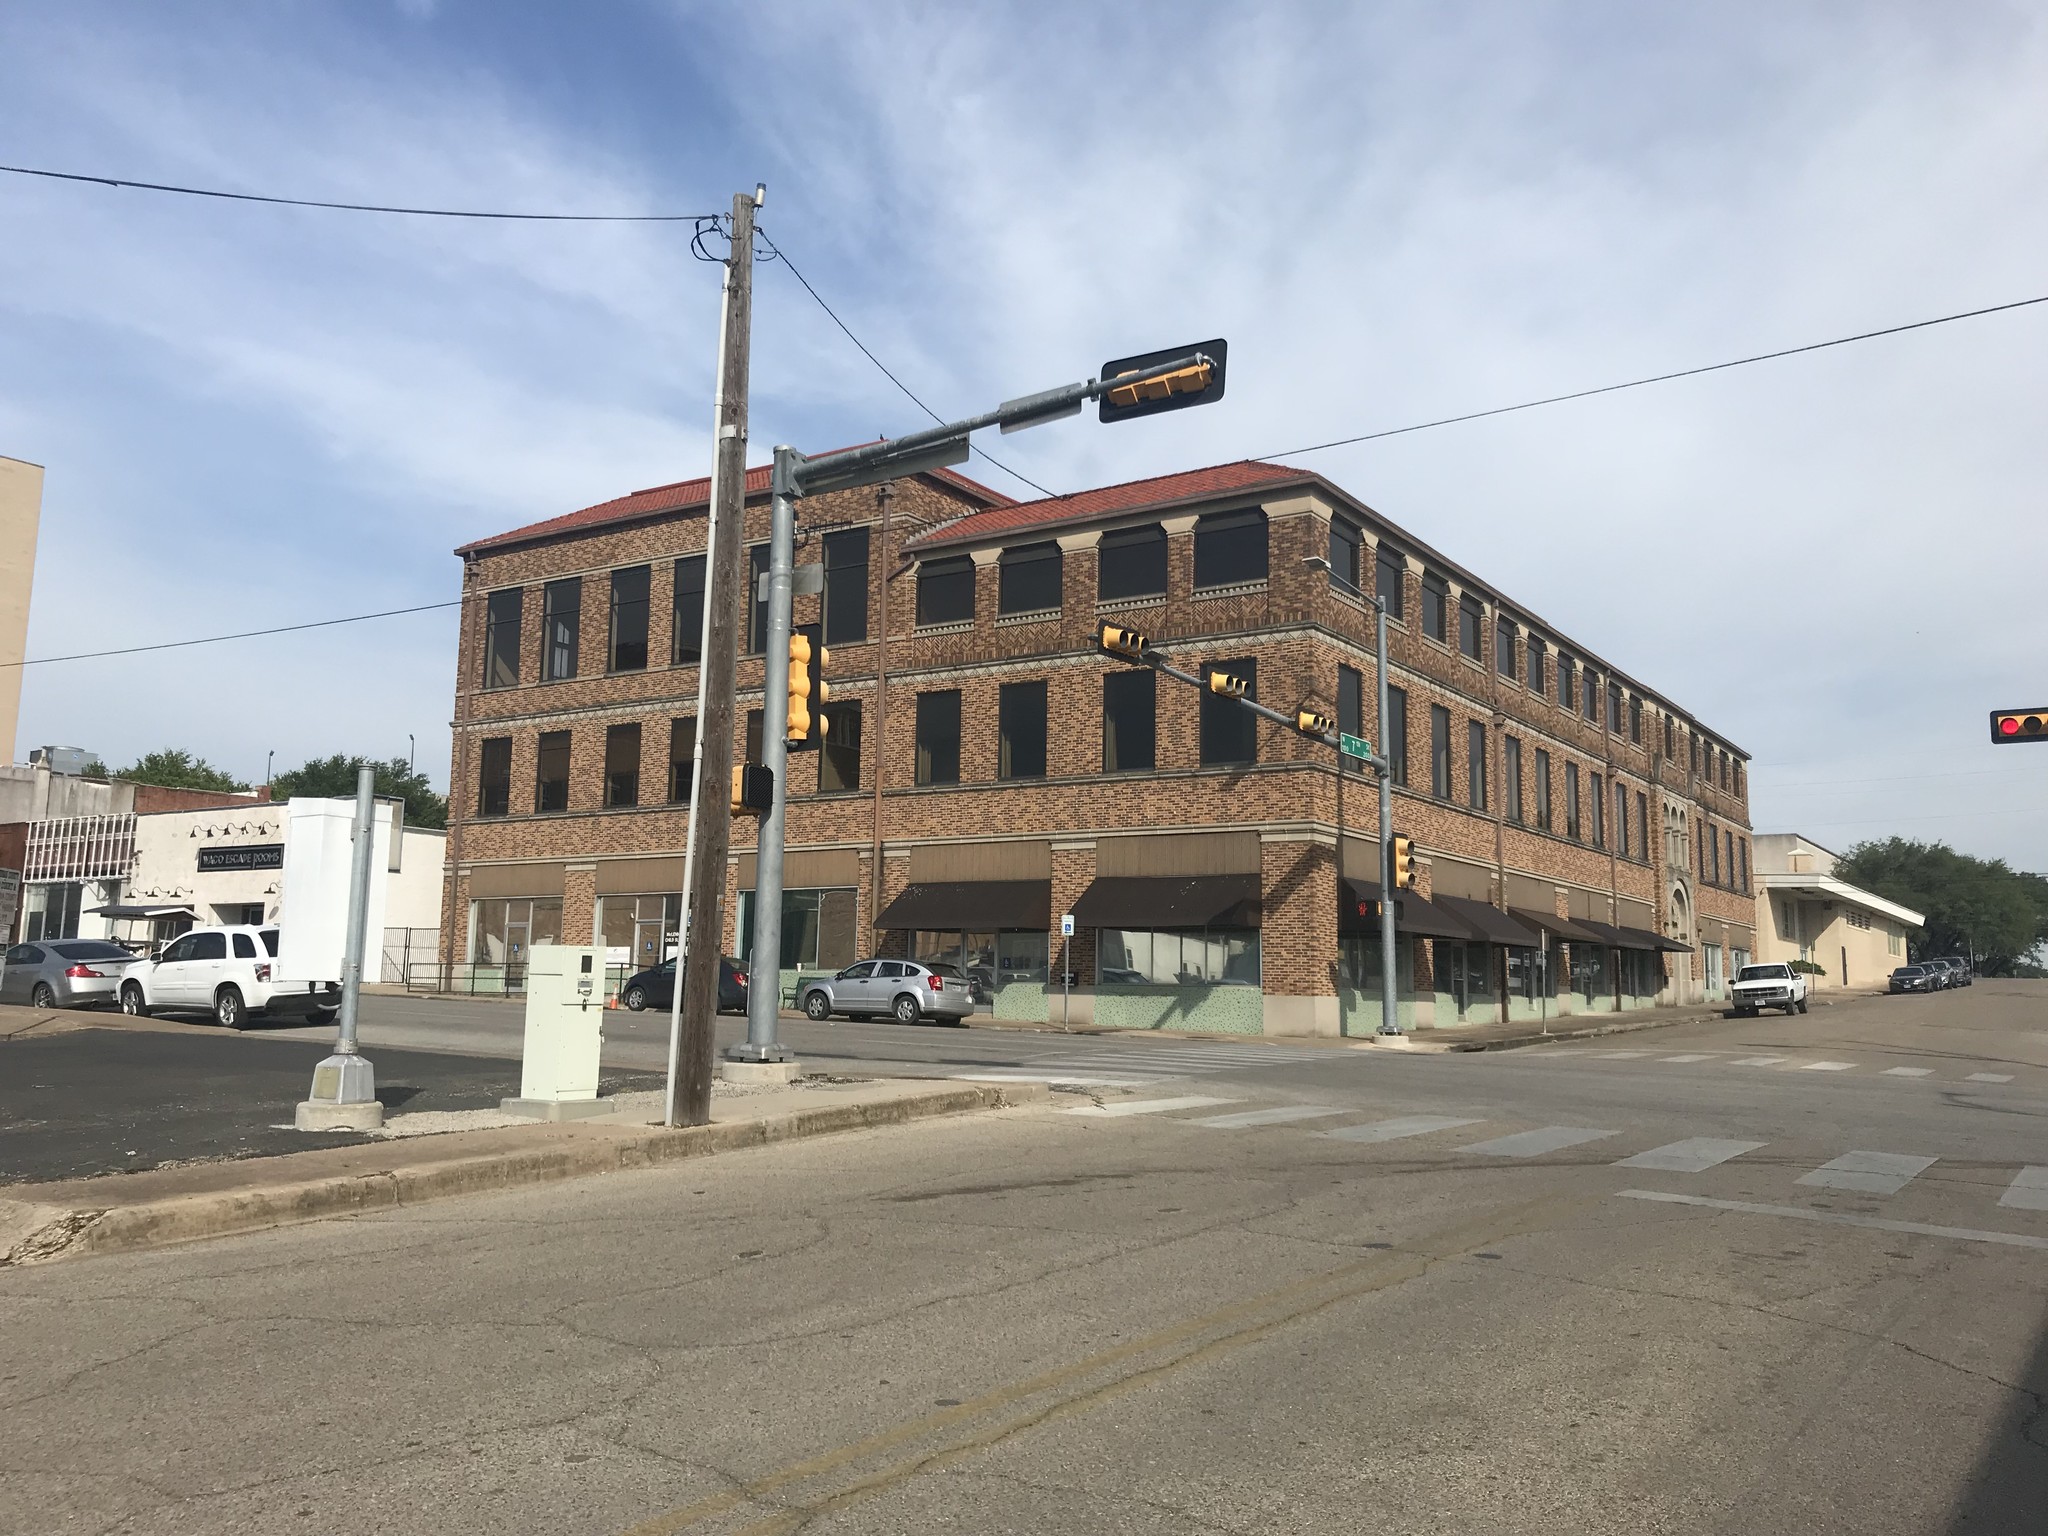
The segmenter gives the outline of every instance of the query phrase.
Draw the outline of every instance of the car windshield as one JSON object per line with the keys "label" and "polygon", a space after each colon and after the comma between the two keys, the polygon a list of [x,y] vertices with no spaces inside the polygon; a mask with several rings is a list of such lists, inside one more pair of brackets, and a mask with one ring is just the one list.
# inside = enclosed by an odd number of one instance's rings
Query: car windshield
{"label": "car windshield", "polygon": [[279,952],[280,931],[276,928],[266,928],[259,930],[259,935],[269,956],[275,958]]}
{"label": "car windshield", "polygon": [[133,958],[128,951],[110,943],[94,941],[79,941],[54,944],[50,947],[64,959],[77,962]]}
{"label": "car windshield", "polygon": [[1780,963],[1742,966],[1737,978],[1738,983],[1744,982],[1787,979],[1790,974],[1788,967]]}

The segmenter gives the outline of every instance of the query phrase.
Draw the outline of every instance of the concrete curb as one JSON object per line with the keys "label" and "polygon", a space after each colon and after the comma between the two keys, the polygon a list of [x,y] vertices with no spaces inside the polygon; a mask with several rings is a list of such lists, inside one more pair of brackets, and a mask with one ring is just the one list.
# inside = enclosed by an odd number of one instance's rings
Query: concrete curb
{"label": "concrete curb", "polygon": [[1614,1022],[1585,1028],[1545,1033],[1529,1033],[1486,1040],[1447,1041],[1435,1048],[1446,1052],[1465,1053],[1521,1048],[1528,1046],[1590,1039],[1688,1024],[1717,1021],[1727,1017],[1722,1011],[1714,1010],[1685,1016],[1638,1020],[1617,1018]]}
{"label": "concrete curb", "polygon": [[951,1084],[937,1091],[870,1103],[835,1105],[688,1128],[666,1128],[350,1175],[242,1188],[128,1205],[66,1207],[0,1197],[0,1268],[88,1255],[120,1253],[310,1221],[396,1208],[457,1196],[659,1166],[696,1157],[824,1135],[1046,1101],[1051,1093],[1043,1083]]}

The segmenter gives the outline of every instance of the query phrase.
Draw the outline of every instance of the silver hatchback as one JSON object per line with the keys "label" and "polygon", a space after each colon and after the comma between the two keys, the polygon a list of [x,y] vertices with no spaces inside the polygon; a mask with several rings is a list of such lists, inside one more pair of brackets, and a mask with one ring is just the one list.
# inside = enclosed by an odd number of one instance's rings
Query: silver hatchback
{"label": "silver hatchback", "polygon": [[883,959],[861,960],[829,979],[806,981],[798,1002],[808,1018],[822,1022],[836,1014],[858,1020],[887,1015],[906,1025],[929,1019],[959,1020],[973,1013],[974,1006],[972,985],[958,967],[949,964]]}
{"label": "silver hatchback", "polygon": [[0,971],[0,1002],[44,1009],[92,1006],[115,1003],[121,978],[138,957],[120,946],[102,940],[62,939],[19,943],[6,950],[4,971]]}

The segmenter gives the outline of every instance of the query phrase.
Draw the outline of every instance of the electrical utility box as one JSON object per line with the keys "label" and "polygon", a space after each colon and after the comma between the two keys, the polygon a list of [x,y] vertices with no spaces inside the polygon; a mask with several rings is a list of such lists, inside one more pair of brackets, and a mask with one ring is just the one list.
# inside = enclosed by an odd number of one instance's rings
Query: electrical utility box
{"label": "electrical utility box", "polygon": [[609,1106],[597,1100],[605,1009],[603,950],[595,946],[532,945],[528,967],[521,1098],[502,1102],[506,1110],[549,1119],[572,1118],[608,1112]]}

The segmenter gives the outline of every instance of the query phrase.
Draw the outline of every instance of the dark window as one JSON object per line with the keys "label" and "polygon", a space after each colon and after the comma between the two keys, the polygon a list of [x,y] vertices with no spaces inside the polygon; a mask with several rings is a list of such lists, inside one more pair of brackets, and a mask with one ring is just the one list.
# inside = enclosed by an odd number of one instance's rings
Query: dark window
{"label": "dark window", "polygon": [[1737,761],[1734,765],[1733,772],[1733,791],[1738,798],[1744,796],[1744,770],[1741,762]]}
{"label": "dark window", "polygon": [[1269,575],[1266,514],[1255,508],[1240,511],[1210,514],[1197,519],[1194,534],[1194,587],[1198,589],[1265,579]]}
{"label": "dark window", "polygon": [[1706,841],[1709,858],[1709,873],[1707,877],[1709,883],[1719,884],[1721,880],[1720,840],[1716,830],[1710,824],[1707,829]]}
{"label": "dark window", "polygon": [[523,589],[513,588],[490,592],[487,601],[483,681],[483,688],[498,688],[514,686],[519,682],[519,657],[523,608]]}
{"label": "dark window", "polygon": [[1449,799],[1452,790],[1451,725],[1449,710],[1441,706],[1430,705],[1431,736],[1431,792],[1439,798]]}
{"label": "dark window", "polygon": [[577,675],[580,628],[581,577],[548,582],[544,589],[544,635],[543,680],[571,679]]}
{"label": "dark window", "polygon": [[763,592],[770,559],[770,547],[764,543],[749,548],[746,595],[748,608],[747,654],[765,653],[768,631],[768,604]]}
{"label": "dark window", "polygon": [[1624,785],[1617,782],[1614,786],[1614,814],[1615,850],[1625,858],[1630,851],[1628,793]]}
{"label": "dark window", "polygon": [[1689,772],[1696,774],[1700,771],[1700,740],[1698,735],[1688,732],[1689,760]]}
{"label": "dark window", "polygon": [[1643,704],[1640,696],[1631,695],[1629,701],[1629,733],[1631,741],[1639,746],[1643,739]]}
{"label": "dark window", "polygon": [[234,957],[240,959],[254,959],[257,953],[254,941],[248,934],[238,932],[231,935]]}
{"label": "dark window", "polygon": [[1664,757],[1668,759],[1675,759],[1674,724],[1671,718],[1667,715],[1663,717]]}
{"label": "dark window", "polygon": [[1516,676],[1519,658],[1519,647],[1517,627],[1511,620],[1501,617],[1496,620],[1496,665],[1499,674],[1513,680]]}
{"label": "dark window", "polygon": [[1487,807],[1487,729],[1484,723],[1475,720],[1468,722],[1468,803],[1472,809],[1484,811]]}
{"label": "dark window", "polygon": [[1407,697],[1404,689],[1390,686],[1388,690],[1388,718],[1383,727],[1386,739],[1381,748],[1390,762],[1392,780],[1396,785],[1406,786],[1410,782],[1409,769],[1407,714]]}
{"label": "dark window", "polygon": [[[1205,691],[1200,695],[1199,718],[1200,764],[1210,766],[1250,763],[1257,760],[1256,717],[1228,697]],[[1257,699],[1257,662],[1251,658],[1241,658],[1208,662],[1207,670],[1226,673],[1246,681],[1245,699]]]}
{"label": "dark window", "polygon": [[916,711],[916,783],[921,784],[959,783],[960,764],[961,693],[953,690],[918,694]]}
{"label": "dark window", "polygon": [[1056,542],[1049,541],[1002,551],[998,563],[998,613],[1010,614],[1056,610],[1062,608],[1062,563],[1060,547]]}
{"label": "dark window", "polygon": [[822,557],[824,585],[822,603],[823,640],[826,646],[864,641],[868,638],[869,568],[870,536],[866,526],[829,533],[824,536]]}
{"label": "dark window", "polygon": [[1482,659],[1482,638],[1483,610],[1480,601],[1471,595],[1461,595],[1459,602],[1459,636],[1458,641],[1460,652],[1467,657],[1476,661]]}
{"label": "dark window", "polygon": [[569,797],[571,733],[566,731],[544,732],[539,737],[536,765],[535,808],[537,812],[561,811],[568,809]]}
{"label": "dark window", "polygon": [[1576,764],[1567,764],[1564,771],[1565,785],[1566,836],[1576,841],[1581,839],[1580,796],[1579,770]]}
{"label": "dark window", "polygon": [[1604,804],[1604,787],[1602,775],[1598,773],[1589,773],[1588,784],[1590,819],[1590,843],[1597,848],[1605,848]]}
{"label": "dark window", "polygon": [[1156,674],[1149,669],[1105,673],[1103,680],[1103,771],[1107,773],[1152,770],[1155,766]]}
{"label": "dark window", "polygon": [[694,758],[696,742],[696,721],[694,717],[672,718],[669,747],[668,800],[672,803],[687,803],[693,798],[694,778]]}
{"label": "dark window", "polygon": [[1521,741],[1508,735],[1504,740],[1504,811],[1507,821],[1519,824],[1524,821],[1523,800]]}
{"label": "dark window", "polygon": [[641,748],[641,727],[636,723],[612,725],[607,729],[605,745],[605,805],[609,807],[628,807],[637,805]]}
{"label": "dark window", "polygon": [[820,752],[818,787],[821,793],[854,791],[860,787],[861,707],[859,701],[833,702],[825,715],[825,732]]}
{"label": "dark window", "polygon": [[1422,580],[1422,628],[1425,635],[1440,642],[1448,643],[1448,587],[1441,577],[1426,573]]}
{"label": "dark window", "polygon": [[931,625],[972,622],[975,604],[975,568],[970,556],[957,556],[920,563],[917,585],[917,625]]}
{"label": "dark window", "polygon": [[1724,857],[1722,865],[1723,879],[1732,889],[1735,885],[1736,877],[1735,839],[1732,831],[1724,830]]}
{"label": "dark window", "polygon": [[1526,686],[1539,697],[1544,693],[1545,685],[1544,663],[1545,659],[1545,646],[1541,639],[1531,633],[1527,641],[1527,665]]}
{"label": "dark window", "polygon": [[1553,808],[1550,753],[1539,747],[1535,752],[1535,779],[1534,784],[1536,823],[1539,829],[1547,832],[1553,829]]}
{"label": "dark window", "polygon": [[186,958],[194,961],[224,959],[227,953],[226,936],[218,932],[204,932],[193,935],[192,946]]}
{"label": "dark window", "polygon": [[675,665],[693,664],[701,660],[706,580],[706,556],[680,557],[675,563],[674,574],[671,661]]}
{"label": "dark window", "polygon": [[1363,677],[1359,670],[1340,664],[1337,675],[1337,719],[1340,733],[1364,736],[1363,697]]}
{"label": "dark window", "polygon": [[501,817],[509,814],[512,742],[510,736],[484,739],[480,749],[478,809],[479,817]]}
{"label": "dark window", "polygon": [[611,577],[611,598],[608,669],[613,672],[643,670],[647,665],[651,567],[644,565],[614,570]]}
{"label": "dark window", "polygon": [[1746,837],[1739,841],[1740,855],[1740,890],[1747,895],[1750,889],[1749,862],[1749,843]]}
{"label": "dark window", "polygon": [[1583,717],[1588,721],[1597,722],[1599,717],[1600,680],[1597,673],[1588,667],[1584,675],[1581,696]]}
{"label": "dark window", "polygon": [[1720,754],[1720,779],[1721,787],[1725,790],[1730,789],[1730,766],[1733,760],[1725,751]]}
{"label": "dark window", "polygon": [[1649,861],[1648,816],[1647,792],[1638,792],[1636,797],[1637,817],[1638,856],[1644,863]]}
{"label": "dark window", "polygon": [[1363,545],[1362,530],[1356,525],[1341,517],[1333,517],[1330,524],[1328,551],[1331,581],[1347,592],[1356,593],[1360,590],[1360,564]]}
{"label": "dark window", "polygon": [[1382,542],[1377,549],[1375,559],[1375,594],[1383,601],[1389,620],[1401,620],[1404,616],[1404,584],[1405,562],[1397,551]]}
{"label": "dark window", "polygon": [[1104,601],[1166,594],[1168,539],[1162,527],[1158,525],[1116,530],[1103,535],[1098,548],[1098,598]]}
{"label": "dark window", "polygon": [[1607,730],[1613,734],[1619,734],[1622,729],[1622,705],[1623,693],[1619,685],[1609,682],[1607,696]]}
{"label": "dark window", "polygon": [[760,709],[751,709],[746,714],[743,753],[743,761],[757,764],[763,761],[764,727],[764,711]]}
{"label": "dark window", "polygon": [[998,698],[999,748],[998,777],[1002,779],[1044,778],[1047,766],[1047,694],[1044,680],[1001,685]]}
{"label": "dark window", "polygon": [[1561,707],[1569,710],[1574,708],[1575,663],[1569,653],[1559,652],[1556,665],[1557,685],[1557,701]]}

